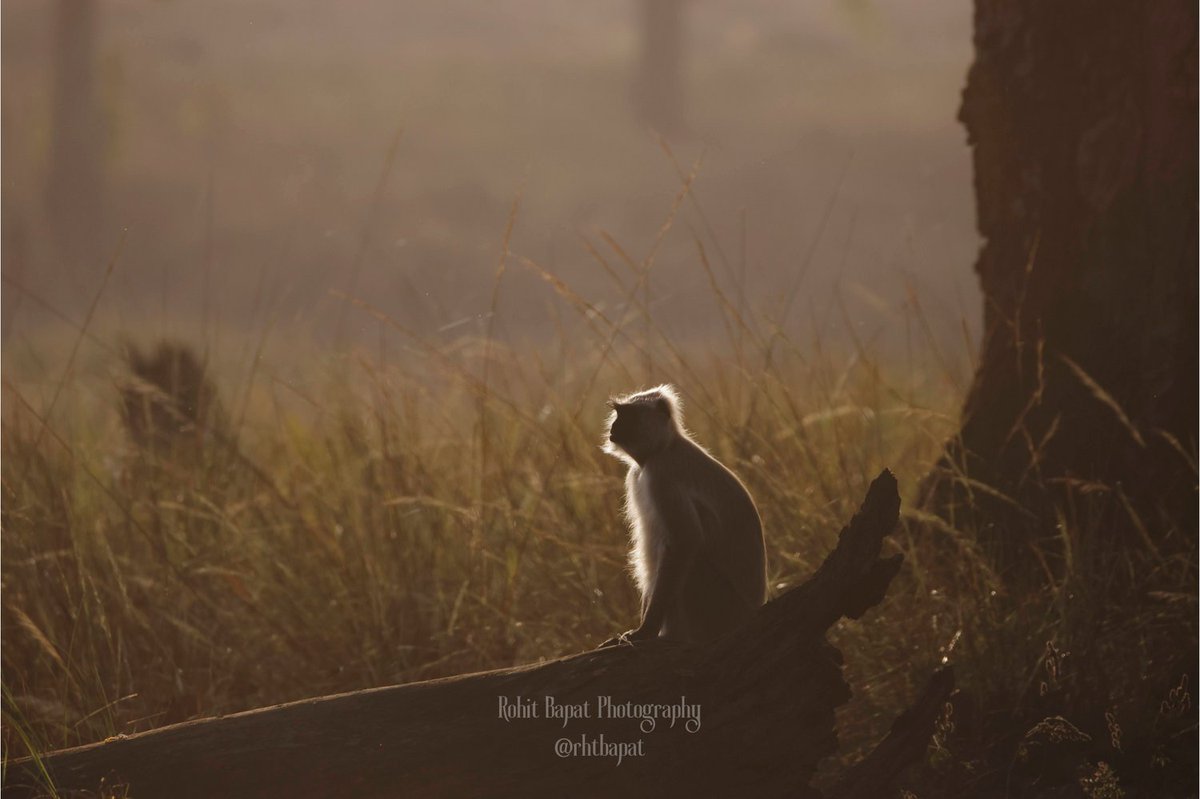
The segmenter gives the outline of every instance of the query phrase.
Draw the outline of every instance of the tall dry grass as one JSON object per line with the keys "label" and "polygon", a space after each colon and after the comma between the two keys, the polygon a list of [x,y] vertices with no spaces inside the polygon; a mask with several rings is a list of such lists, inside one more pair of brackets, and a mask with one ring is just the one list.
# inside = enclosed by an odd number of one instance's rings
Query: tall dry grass
{"label": "tall dry grass", "polygon": [[[734,268],[696,242],[695,279],[706,283],[725,338],[701,345],[678,339],[655,324],[652,274],[656,249],[688,194],[689,174],[659,237],[639,259],[608,238],[586,244],[621,296],[619,302],[594,302],[538,262],[503,249],[495,270],[491,315],[471,330],[420,336],[358,297],[343,297],[350,315],[378,328],[379,344],[312,359],[299,379],[261,358],[260,342],[240,371],[208,363],[228,419],[188,453],[134,446],[120,424],[119,348],[81,323],[72,333],[71,366],[38,383],[6,370],[3,439],[3,675],[5,755],[41,752],[188,719],[317,695],[528,662],[585,649],[635,622],[637,601],[625,568],[621,467],[598,450],[607,395],[667,380],[681,389],[688,424],[701,442],[745,479],[765,518],[771,585],[778,590],[812,573],[877,472],[886,465],[899,475],[908,500],[954,430],[970,355],[943,351],[916,303],[909,303],[907,348],[874,341],[850,325],[836,340],[817,328],[796,337],[788,323],[791,295],[771,308],[747,309]],[[906,524],[895,539],[908,564],[880,610],[834,630],[856,695],[840,720],[848,758],[882,734],[931,667],[954,660],[963,691],[913,784],[967,796],[980,785],[1012,784],[1041,750],[1025,735],[1039,719],[1058,715],[1087,733],[1087,786],[1107,786],[1134,772],[1170,782],[1189,765],[1179,743],[1195,732],[1188,679],[1195,681],[1195,554],[1160,562],[1140,553],[1098,551],[1085,509],[1063,514],[1061,535],[1077,551],[1043,588],[1015,593],[990,572],[970,533],[920,515],[907,503]],[[537,343],[505,341],[494,327],[507,278],[515,269],[542,279],[560,314],[559,336]],[[1118,594],[1110,590],[1111,575],[1123,569],[1136,575]]]}

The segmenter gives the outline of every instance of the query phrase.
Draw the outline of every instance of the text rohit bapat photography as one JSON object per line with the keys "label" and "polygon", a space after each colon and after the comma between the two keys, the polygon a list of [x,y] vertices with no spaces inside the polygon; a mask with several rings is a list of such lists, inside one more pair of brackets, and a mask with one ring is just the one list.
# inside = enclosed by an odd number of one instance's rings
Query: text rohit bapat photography
{"label": "text rohit bapat photography", "polygon": [[[498,717],[504,721],[542,719],[559,721],[564,731],[570,726],[575,737],[559,737],[546,740],[559,757],[589,757],[612,758],[618,766],[628,757],[644,757],[647,740],[661,724],[666,729],[674,729],[677,722],[689,733],[699,732],[701,724],[701,709],[698,704],[688,703],[684,696],[675,704],[639,704],[616,701],[610,696],[600,696],[575,703],[563,703],[550,696],[542,697],[540,701],[533,698],[500,696],[498,700]],[[629,721],[626,737],[620,740],[606,740],[604,733],[589,737],[587,720],[622,719]]]}

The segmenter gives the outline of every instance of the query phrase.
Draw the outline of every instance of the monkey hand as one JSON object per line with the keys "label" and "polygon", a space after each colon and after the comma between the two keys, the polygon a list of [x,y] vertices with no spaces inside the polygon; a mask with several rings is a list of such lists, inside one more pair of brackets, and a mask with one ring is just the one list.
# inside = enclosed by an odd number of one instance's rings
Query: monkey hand
{"label": "monkey hand", "polygon": [[657,637],[654,631],[643,627],[633,630],[627,631],[618,636],[608,639],[597,648],[605,648],[623,645],[632,646],[644,641],[651,640]]}

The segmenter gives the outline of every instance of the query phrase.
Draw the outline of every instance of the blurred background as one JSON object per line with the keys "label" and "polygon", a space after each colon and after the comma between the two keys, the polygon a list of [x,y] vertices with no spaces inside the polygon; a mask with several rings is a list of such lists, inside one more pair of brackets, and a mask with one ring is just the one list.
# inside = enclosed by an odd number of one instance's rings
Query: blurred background
{"label": "blurred background", "polygon": [[[6,1],[3,7],[3,249],[5,350],[82,320],[116,258],[91,329],[211,340],[272,324],[290,331],[289,346],[376,335],[376,321],[334,292],[361,298],[422,336],[479,332],[494,308],[491,335],[519,340],[550,335],[555,323],[554,295],[524,258],[557,275],[603,312],[626,296],[606,268],[653,261],[647,297],[663,330],[699,343],[719,328],[699,245],[721,282],[795,334],[852,323],[885,334],[917,300],[933,334],[961,344],[977,335],[981,299],[971,267],[977,245],[968,149],[956,113],[971,49],[968,3],[860,0],[561,4],[549,0],[327,3],[314,0]],[[493,282],[514,200],[519,196],[506,283],[493,299]],[[689,174],[692,193],[671,213]]]}

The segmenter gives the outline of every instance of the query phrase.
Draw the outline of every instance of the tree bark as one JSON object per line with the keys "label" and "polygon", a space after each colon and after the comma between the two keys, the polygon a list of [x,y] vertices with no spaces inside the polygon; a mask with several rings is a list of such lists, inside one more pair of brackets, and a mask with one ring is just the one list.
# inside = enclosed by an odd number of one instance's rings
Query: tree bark
{"label": "tree bark", "polygon": [[961,432],[925,486],[922,502],[961,530],[975,530],[1002,565],[1020,562],[1021,545],[1054,533],[1058,508],[1072,508],[1085,493],[1100,498],[1100,530],[1162,549],[1179,551],[1195,540],[1197,404],[1197,7],[1194,0],[1098,3],[1081,0],[975,0],[975,55],[959,112],[973,149],[978,225],[985,242],[976,265],[985,299],[982,359],[964,409]]}
{"label": "tree bark", "polygon": [[[837,749],[834,710],[851,696],[841,672],[841,654],[825,639],[826,630],[841,617],[858,618],[880,600],[900,566],[901,555],[879,558],[882,540],[895,526],[900,504],[893,476],[885,471],[871,486],[863,506],[841,534],[838,545],[811,579],[766,605],[746,627],[707,647],[658,642],[588,652],[542,664],[327,697],[184,724],[48,755],[40,761],[60,791],[128,785],[134,796],[312,797],[557,796],[820,796],[808,785],[820,760]],[[916,706],[842,787],[845,797],[866,796],[861,786],[886,787],[906,765],[923,754],[936,716],[951,691],[953,678],[947,670],[936,675]],[[635,718],[608,718],[600,713],[599,697],[611,697],[613,705],[690,703],[700,708],[673,724],[661,716],[652,730]],[[35,796],[38,766],[27,760],[11,764],[5,775],[5,796]],[[615,756],[557,755],[557,741],[590,741],[642,747],[627,750],[619,763]],[[533,701],[541,717],[500,719],[500,699]],[[590,717],[563,721],[545,716],[547,697],[562,706],[589,707]],[[697,718],[698,729],[688,729],[687,718]]]}

